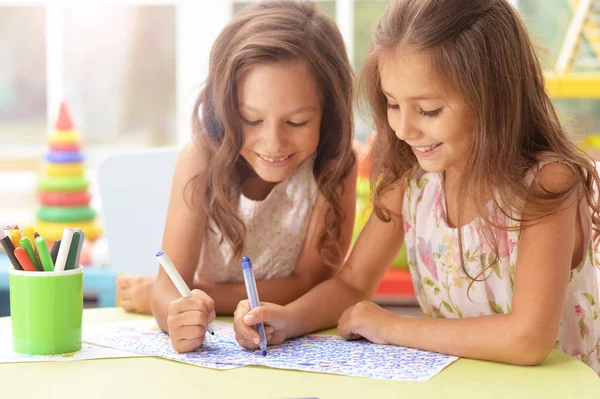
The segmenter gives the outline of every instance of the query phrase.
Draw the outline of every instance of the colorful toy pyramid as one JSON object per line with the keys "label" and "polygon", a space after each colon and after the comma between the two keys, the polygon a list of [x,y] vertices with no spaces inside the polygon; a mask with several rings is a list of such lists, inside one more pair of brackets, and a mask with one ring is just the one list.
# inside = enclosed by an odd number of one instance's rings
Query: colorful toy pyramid
{"label": "colorful toy pyramid", "polygon": [[101,228],[96,222],[96,213],[89,205],[91,197],[88,191],[89,182],[85,177],[85,171],[84,158],[81,152],[80,137],[74,130],[69,110],[65,102],[61,102],[60,109],[55,131],[49,135],[49,151],[46,155],[41,178],[39,184],[39,198],[41,206],[37,213],[37,219],[35,230],[48,241],[53,241],[61,239],[65,227],[79,228],[84,231],[86,240],[95,240],[101,233]]}

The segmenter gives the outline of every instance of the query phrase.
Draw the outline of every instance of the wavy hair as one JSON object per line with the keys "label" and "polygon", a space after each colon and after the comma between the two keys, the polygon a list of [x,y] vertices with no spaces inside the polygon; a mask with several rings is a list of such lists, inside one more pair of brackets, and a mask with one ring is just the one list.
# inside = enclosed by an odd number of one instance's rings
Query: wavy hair
{"label": "wavy hair", "polygon": [[[372,183],[375,213],[384,221],[391,221],[390,211],[381,205],[382,195],[410,169],[419,163],[406,142],[397,139],[387,120],[386,98],[381,91],[379,68],[381,57],[399,49],[425,51],[434,69],[452,92],[459,93],[467,102],[474,124],[474,138],[458,187],[458,204],[473,203],[484,223],[481,237],[495,248],[496,259],[487,265],[498,263],[498,242],[493,242],[498,228],[510,230],[488,211],[489,192],[496,192],[491,204],[510,219],[529,224],[564,207],[564,199],[575,190],[591,206],[595,240],[599,240],[600,204],[594,189],[599,187],[599,178],[592,159],[572,143],[561,125],[545,88],[543,75],[534,47],[516,10],[505,0],[395,0],[390,3],[374,30],[373,42],[361,73],[359,87],[363,106],[368,106],[378,133],[373,147]],[[532,189],[525,178],[545,152],[550,154],[573,169],[572,185],[559,192]],[[533,204],[532,218],[526,221],[521,218],[526,204]],[[462,251],[462,233],[458,228],[458,241]],[[459,211],[458,226],[462,226],[463,214]]]}
{"label": "wavy hair", "polygon": [[269,1],[251,5],[238,13],[220,33],[211,50],[207,79],[195,103],[192,121],[194,139],[201,144],[208,156],[208,165],[205,174],[195,177],[189,184],[193,205],[201,205],[238,256],[242,251],[246,232],[244,223],[235,213],[235,203],[239,197],[242,184],[253,172],[240,154],[243,142],[241,118],[238,107],[237,82],[244,73],[256,65],[290,61],[305,62],[315,79],[323,105],[323,114],[313,174],[320,192],[329,203],[325,229],[319,238],[318,249],[326,265],[337,265],[343,257],[337,242],[344,217],[341,202],[342,182],[352,169],[355,159],[352,149],[353,129],[352,94],[352,71],[341,34],[332,20],[317,10],[311,1]]}

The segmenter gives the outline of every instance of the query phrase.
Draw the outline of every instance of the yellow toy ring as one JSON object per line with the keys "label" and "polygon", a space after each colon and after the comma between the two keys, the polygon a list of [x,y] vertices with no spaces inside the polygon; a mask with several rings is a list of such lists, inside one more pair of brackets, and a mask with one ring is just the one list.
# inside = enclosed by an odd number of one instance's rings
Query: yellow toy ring
{"label": "yellow toy ring", "polygon": [[45,166],[45,173],[47,176],[56,177],[73,176],[71,177],[83,176],[85,173],[85,168],[83,163],[66,163],[62,164],[49,164]]}
{"label": "yellow toy ring", "polygon": [[58,131],[60,132],[55,132],[51,134],[48,140],[49,144],[75,144],[80,142],[80,136],[76,133],[72,131]]}
{"label": "yellow toy ring", "polygon": [[35,230],[48,241],[55,241],[62,238],[63,232],[66,227],[74,228],[79,228],[84,231],[86,240],[94,240],[100,236],[102,232],[102,230],[98,224],[94,221],[83,221],[65,222],[61,223],[57,222],[46,222],[38,220],[35,226]]}

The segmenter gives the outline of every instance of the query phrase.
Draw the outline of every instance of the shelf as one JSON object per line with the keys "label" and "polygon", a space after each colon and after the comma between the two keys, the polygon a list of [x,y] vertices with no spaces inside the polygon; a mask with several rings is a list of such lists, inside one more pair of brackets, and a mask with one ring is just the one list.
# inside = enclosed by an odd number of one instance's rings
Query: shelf
{"label": "shelf", "polygon": [[574,73],[563,76],[558,76],[552,73],[547,73],[545,77],[545,83],[546,89],[551,98],[556,99],[600,99],[600,73]]}

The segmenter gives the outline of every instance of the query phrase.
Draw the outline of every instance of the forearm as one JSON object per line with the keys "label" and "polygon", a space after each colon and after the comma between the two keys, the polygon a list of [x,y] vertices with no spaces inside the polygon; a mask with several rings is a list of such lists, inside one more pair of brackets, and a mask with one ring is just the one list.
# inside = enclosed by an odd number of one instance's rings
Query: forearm
{"label": "forearm", "polygon": [[416,317],[410,317],[395,315],[391,324],[388,338],[391,344],[402,346],[422,349],[461,357],[524,365],[538,364],[545,359],[551,348],[541,342],[533,331],[524,328],[523,323],[518,323],[514,315],[507,314],[455,319]]}
{"label": "forearm", "polygon": [[288,325],[286,331],[287,338],[290,338],[329,328],[336,326],[339,318],[346,309],[364,299],[360,292],[354,289],[341,279],[336,276],[318,285],[297,300],[286,306],[286,309],[290,315]]}
{"label": "forearm", "polygon": [[[311,288],[312,284],[301,276],[292,275],[287,277],[267,280],[259,280],[256,282],[259,295],[261,301],[273,303],[281,305],[285,305],[295,300],[303,295]],[[215,284],[198,283],[194,282],[194,288],[200,289],[210,296],[215,301],[215,308],[217,315],[232,315],[241,300],[247,299],[247,293],[244,283],[227,283]]]}

